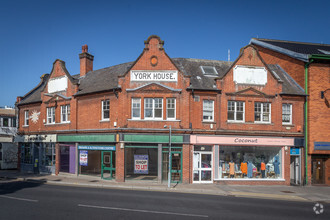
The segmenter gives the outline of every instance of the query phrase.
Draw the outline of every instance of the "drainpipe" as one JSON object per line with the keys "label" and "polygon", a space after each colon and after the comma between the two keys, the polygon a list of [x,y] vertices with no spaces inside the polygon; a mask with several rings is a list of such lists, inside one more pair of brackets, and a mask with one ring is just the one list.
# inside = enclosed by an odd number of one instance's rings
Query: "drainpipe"
{"label": "drainpipe", "polygon": [[308,63],[305,63],[305,92],[306,96],[305,109],[305,130],[304,134],[305,138],[305,185],[309,184],[308,183],[308,71],[309,65],[315,60],[311,59],[310,60]]}

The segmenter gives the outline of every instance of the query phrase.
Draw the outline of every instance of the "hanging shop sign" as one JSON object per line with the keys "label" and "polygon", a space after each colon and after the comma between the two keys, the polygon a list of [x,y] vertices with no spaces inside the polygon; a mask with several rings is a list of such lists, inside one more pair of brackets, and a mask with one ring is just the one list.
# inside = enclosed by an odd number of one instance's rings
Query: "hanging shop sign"
{"label": "hanging shop sign", "polygon": [[80,165],[83,166],[88,166],[88,151],[86,150],[80,150]]}
{"label": "hanging shop sign", "polygon": [[148,174],[148,155],[134,155],[134,174]]}
{"label": "hanging shop sign", "polygon": [[79,145],[78,148],[78,150],[100,150],[107,151],[105,150],[110,151],[115,151],[116,149],[116,147],[114,146],[97,146],[83,145]]}
{"label": "hanging shop sign", "polygon": [[175,82],[177,81],[178,71],[173,70],[159,71],[146,71],[136,70],[132,70],[131,73],[131,81],[144,81],[142,82],[149,81],[160,81]]}
{"label": "hanging shop sign", "polygon": [[291,148],[290,151],[290,155],[300,155],[300,149],[298,148]]}

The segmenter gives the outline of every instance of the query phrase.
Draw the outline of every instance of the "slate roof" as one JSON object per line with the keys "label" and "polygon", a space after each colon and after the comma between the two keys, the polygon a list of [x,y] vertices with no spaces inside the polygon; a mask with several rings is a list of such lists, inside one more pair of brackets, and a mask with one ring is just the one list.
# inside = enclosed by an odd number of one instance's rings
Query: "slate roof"
{"label": "slate roof", "polygon": [[18,105],[30,104],[32,103],[41,102],[41,92],[45,87],[49,77],[49,74],[42,75],[40,83],[33,89],[30,92],[23,96],[21,101]]}
{"label": "slate roof", "polygon": [[298,42],[290,41],[276,40],[266,39],[252,38],[250,42],[250,44],[254,44],[263,47],[282,53],[294,58],[297,59],[301,60],[305,62],[308,62],[309,56],[312,55],[330,55],[330,45],[328,44],[322,44],[310,43]]}
{"label": "slate roof", "polygon": [[283,84],[282,85],[282,92],[281,94],[289,95],[293,95],[304,96],[306,95],[303,88],[296,83],[293,78],[278,65],[277,64],[273,65],[268,64],[269,69],[282,80]]}
{"label": "slate roof", "polygon": [[[188,89],[203,90],[210,90],[217,91],[215,78],[221,78],[226,74],[233,63],[228,61],[206,60],[202,59],[180,58],[171,58],[173,62],[185,76],[189,76],[191,83]],[[79,80],[79,91],[75,94],[76,96],[111,90],[121,88],[118,84],[118,76],[123,76],[132,66],[135,62],[129,62],[97,70],[89,72],[81,78],[79,74],[71,76],[75,80]],[[274,75],[277,75],[283,82],[283,93],[295,95],[304,95],[302,88],[298,86],[295,82],[283,69],[276,65],[269,65]],[[48,73],[42,80],[39,85],[26,95],[23,98],[19,105],[37,102],[41,102],[41,92],[44,88],[49,77]],[[201,66],[214,66],[218,74],[219,75],[205,76],[202,71]]]}
{"label": "slate roof", "polygon": [[[216,77],[221,77],[221,79],[233,63],[228,61],[208,60],[203,59],[181,58],[173,58],[172,60],[175,64],[185,75],[190,76],[191,76],[190,80],[191,84],[189,87],[190,89],[205,90],[219,90],[214,86],[216,85],[215,80]],[[215,76],[209,75],[211,76],[205,76],[202,71],[201,66],[214,66],[217,72],[219,74]]]}

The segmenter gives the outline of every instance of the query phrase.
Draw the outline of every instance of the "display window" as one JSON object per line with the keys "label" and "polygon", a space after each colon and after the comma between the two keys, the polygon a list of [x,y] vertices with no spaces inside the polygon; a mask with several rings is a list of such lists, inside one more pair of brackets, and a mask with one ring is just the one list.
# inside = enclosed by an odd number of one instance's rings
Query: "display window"
{"label": "display window", "polygon": [[79,153],[81,159],[82,155],[84,154],[86,159],[86,162],[85,160],[83,164],[81,160],[80,158],[80,163],[79,162],[80,167],[79,168],[80,174],[87,175],[93,175],[100,176],[101,174],[101,151],[93,150],[84,151],[86,150],[80,150]]}
{"label": "display window", "polygon": [[125,179],[130,180],[157,180],[158,176],[158,147],[142,148],[129,147],[125,149]]}
{"label": "display window", "polygon": [[219,151],[219,179],[282,179],[282,160],[281,147],[243,146],[220,146]]}
{"label": "display window", "polygon": [[45,143],[42,148],[42,165],[45,166],[51,166],[55,165],[55,144],[53,143]]}
{"label": "display window", "polygon": [[33,156],[32,145],[28,143],[26,143],[21,145],[21,162],[24,164],[32,164]]}

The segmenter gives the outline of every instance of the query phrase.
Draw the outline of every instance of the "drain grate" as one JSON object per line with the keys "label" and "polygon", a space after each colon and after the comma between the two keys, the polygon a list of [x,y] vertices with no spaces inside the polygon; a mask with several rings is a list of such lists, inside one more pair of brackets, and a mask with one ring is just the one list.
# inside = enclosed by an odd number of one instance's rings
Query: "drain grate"
{"label": "drain grate", "polygon": [[280,192],[287,193],[293,193],[295,192],[289,191],[282,191]]}

